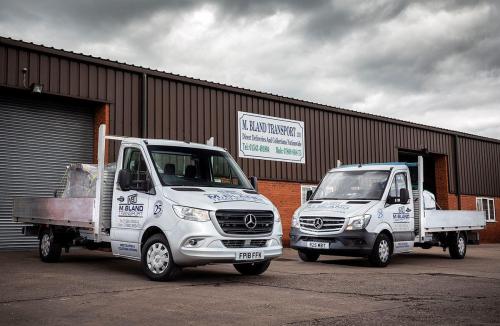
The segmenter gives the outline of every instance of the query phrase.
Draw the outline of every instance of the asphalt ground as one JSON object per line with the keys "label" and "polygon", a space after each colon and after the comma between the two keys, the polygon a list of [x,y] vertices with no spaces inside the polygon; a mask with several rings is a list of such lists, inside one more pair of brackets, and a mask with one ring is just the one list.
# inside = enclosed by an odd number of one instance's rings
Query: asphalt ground
{"label": "asphalt ground", "polygon": [[465,260],[453,260],[438,247],[429,250],[417,249],[414,253],[396,256],[387,268],[371,268],[365,259],[328,256],[322,256],[317,263],[300,262],[294,250],[286,249],[283,256],[272,263],[270,269],[261,276],[241,276],[229,265],[216,265],[185,269],[176,282],[158,283],[149,281],[142,273],[139,263],[112,257],[110,253],[74,249],[63,256],[60,263],[41,263],[36,251],[0,252],[0,325],[127,325],[131,324],[152,325],[266,325],[270,324],[313,325],[363,325],[382,324],[386,325],[473,324],[500,324],[500,245],[486,245],[470,246]]}

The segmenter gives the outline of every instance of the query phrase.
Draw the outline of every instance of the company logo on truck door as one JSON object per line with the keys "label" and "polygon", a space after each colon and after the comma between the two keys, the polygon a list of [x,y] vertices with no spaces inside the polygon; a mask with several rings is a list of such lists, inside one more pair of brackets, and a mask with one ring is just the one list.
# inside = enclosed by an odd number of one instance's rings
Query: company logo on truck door
{"label": "company logo on truck door", "polygon": [[121,217],[142,217],[143,215],[144,205],[140,203],[137,203],[137,194],[132,194],[134,195],[129,195],[127,198],[127,204],[119,204],[119,214],[117,214]]}
{"label": "company logo on truck door", "polygon": [[406,212],[406,207],[404,206],[400,206],[397,213],[393,213],[393,219],[394,223],[408,223],[410,218],[410,214]]}

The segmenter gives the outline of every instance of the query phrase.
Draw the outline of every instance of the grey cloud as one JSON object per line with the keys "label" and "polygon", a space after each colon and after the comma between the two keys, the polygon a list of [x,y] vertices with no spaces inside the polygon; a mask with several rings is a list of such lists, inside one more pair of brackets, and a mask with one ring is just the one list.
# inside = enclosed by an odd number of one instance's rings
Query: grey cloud
{"label": "grey cloud", "polygon": [[336,106],[348,108],[500,138],[500,55],[500,1],[389,1],[383,0],[367,2],[318,0],[314,1],[292,0],[219,0],[196,1],[192,0],[147,1],[119,0],[100,1],[96,0],[78,1],[53,0],[41,1],[0,1],[0,34],[12,37],[186,75]]}

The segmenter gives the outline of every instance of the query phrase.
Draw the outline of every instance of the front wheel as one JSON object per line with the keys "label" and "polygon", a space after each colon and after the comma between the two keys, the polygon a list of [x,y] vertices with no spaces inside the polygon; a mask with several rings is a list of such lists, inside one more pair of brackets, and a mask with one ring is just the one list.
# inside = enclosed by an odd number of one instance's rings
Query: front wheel
{"label": "front wheel", "polygon": [[455,234],[448,236],[449,253],[452,259],[462,259],[465,257],[466,253],[467,245],[467,241],[465,236],[464,233],[457,233],[459,234]]}
{"label": "front wheel", "polygon": [[369,257],[369,260],[372,265],[378,267],[386,267],[389,263],[391,258],[392,252],[392,241],[386,234],[382,233],[378,235],[371,253]]}
{"label": "front wheel", "polygon": [[263,261],[265,262],[245,263],[239,264],[235,264],[233,265],[236,270],[243,275],[259,275],[263,273],[267,270],[270,265],[271,261]]}
{"label": "front wheel", "polygon": [[44,229],[41,234],[39,242],[39,256],[43,262],[51,263],[59,261],[61,255],[62,249],[61,245],[56,241],[54,234],[50,229]]}
{"label": "front wheel", "polygon": [[299,250],[298,253],[300,259],[305,262],[314,262],[318,260],[320,255],[319,253],[302,251],[303,250]]}
{"label": "front wheel", "polygon": [[155,234],[146,240],[146,241],[142,248],[141,257],[141,261],[144,273],[148,276],[148,278],[154,281],[168,281],[174,279],[180,269],[175,265],[167,239],[163,234]]}

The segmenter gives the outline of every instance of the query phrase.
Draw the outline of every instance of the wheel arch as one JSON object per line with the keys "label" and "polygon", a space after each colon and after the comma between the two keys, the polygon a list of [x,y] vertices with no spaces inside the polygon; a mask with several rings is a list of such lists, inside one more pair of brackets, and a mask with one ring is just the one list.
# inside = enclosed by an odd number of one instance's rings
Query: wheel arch
{"label": "wheel arch", "polygon": [[165,236],[166,237],[165,233],[157,226],[154,225],[150,226],[143,232],[140,242],[141,250],[147,239],[156,234],[161,234]]}
{"label": "wheel arch", "polygon": [[392,233],[387,229],[383,229],[377,234],[384,234],[388,236],[391,242],[391,246],[390,247],[391,251],[391,255],[394,251],[394,239]]}

